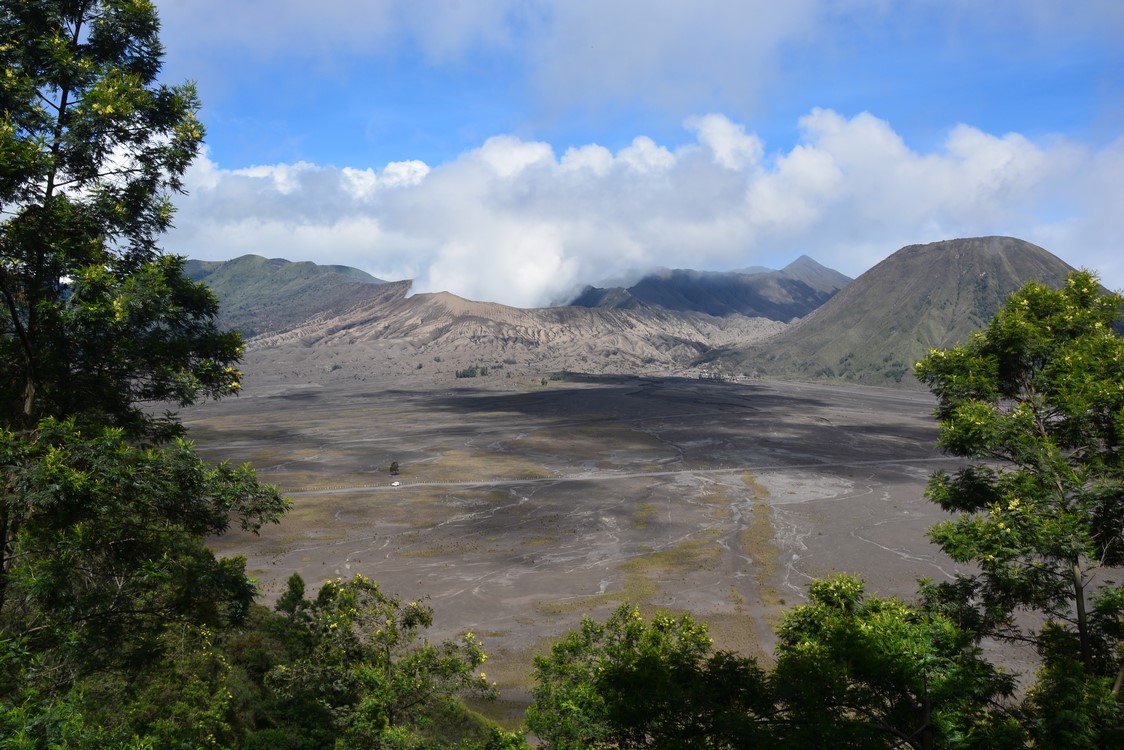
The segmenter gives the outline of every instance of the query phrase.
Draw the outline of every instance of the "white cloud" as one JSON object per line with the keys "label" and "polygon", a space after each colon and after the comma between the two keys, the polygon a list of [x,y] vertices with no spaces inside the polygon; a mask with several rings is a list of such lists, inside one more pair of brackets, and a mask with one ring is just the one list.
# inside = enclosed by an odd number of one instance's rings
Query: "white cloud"
{"label": "white cloud", "polygon": [[993,135],[965,125],[953,128],[940,148],[924,154],[908,147],[888,123],[866,113],[848,119],[830,110],[814,110],[801,120],[802,142],[783,153],[766,154],[765,146],[742,125],[716,113],[687,121],[697,141],[671,150],[642,135],[616,153],[595,144],[570,149],[559,158],[550,145],[503,134],[445,164],[395,163],[374,171],[299,163],[226,170],[203,156],[187,175],[191,195],[183,199],[169,249],[203,259],[228,258],[247,253],[356,266],[384,278],[415,278],[415,291],[440,291],[523,306],[547,304],[585,285],[659,266],[721,270],[761,263],[784,264],[803,252],[854,276],[903,245],[962,236],[1008,233],[1040,244],[1072,264],[1100,270],[1111,287],[1124,286],[1124,269],[1117,259],[1124,235],[1119,220],[1119,196],[1124,193],[1124,138],[1097,152],[1061,139],[1037,143],[1017,134]]}
{"label": "white cloud", "polygon": [[824,204],[838,197],[843,178],[842,171],[831,153],[802,145],[794,148],[789,154],[778,157],[773,171],[763,175],[752,183],[748,191],[746,205],[747,215],[751,225],[763,232],[800,233],[820,220]]}
{"label": "white cloud", "polygon": [[710,149],[717,163],[731,170],[743,169],[757,165],[763,154],[763,143],[755,136],[746,134],[744,126],[733,122],[721,115],[711,114],[705,116],[688,118],[686,126],[698,134],[698,141]]}
{"label": "white cloud", "polygon": [[613,155],[607,148],[594,144],[576,148],[572,147],[567,150],[563,157],[561,164],[564,170],[579,170],[586,169],[597,175],[602,176],[610,169],[613,163]]}
{"label": "white cloud", "polygon": [[511,179],[527,168],[537,163],[553,162],[553,153],[551,147],[544,143],[528,143],[511,136],[495,136],[487,140],[483,146],[474,153],[477,158],[486,165],[501,179]]}
{"label": "white cloud", "polygon": [[668,169],[676,164],[676,157],[666,148],[658,145],[650,138],[646,136],[637,136],[630,145],[619,152],[617,159],[639,173],[659,172]]}
{"label": "white cloud", "polygon": [[355,199],[362,200],[372,198],[380,188],[413,186],[419,184],[429,172],[428,165],[420,161],[414,160],[405,162],[392,162],[379,172],[370,168],[360,169],[345,167],[340,170],[349,192]]}

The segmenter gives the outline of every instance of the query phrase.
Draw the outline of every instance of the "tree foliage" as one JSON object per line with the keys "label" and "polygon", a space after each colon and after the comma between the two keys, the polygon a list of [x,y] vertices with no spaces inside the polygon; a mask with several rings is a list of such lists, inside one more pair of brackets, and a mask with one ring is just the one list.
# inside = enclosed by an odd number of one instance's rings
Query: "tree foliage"
{"label": "tree foliage", "polygon": [[[936,393],[941,431],[939,445],[950,454],[976,460],[953,475],[939,472],[929,480],[928,497],[958,517],[934,527],[930,537],[955,560],[976,565],[979,572],[927,590],[934,601],[942,601],[981,634],[1019,642],[1029,639],[1046,661],[1065,658],[1078,661],[1088,675],[1124,676],[1121,647],[1124,594],[1111,571],[1124,565],[1124,341],[1113,331],[1124,301],[1119,295],[1102,292],[1093,274],[1076,271],[1058,291],[1032,282],[1011,296],[986,329],[959,348],[933,352],[917,366],[918,376]],[[1019,617],[1024,612],[1036,613],[1038,618]]]}
{"label": "tree foliage", "polygon": [[182,623],[165,631],[160,656],[144,668],[129,672],[105,671],[78,681],[69,691],[46,698],[32,690],[24,693],[22,702],[6,706],[0,714],[0,747],[25,749],[63,747],[104,750],[163,748],[231,747],[238,736],[232,719],[235,696],[231,689],[231,665],[215,642],[215,631]]}
{"label": "tree foliage", "polygon": [[0,4],[0,156],[0,577],[0,699],[27,712],[81,704],[73,698],[94,680],[104,684],[159,664],[173,646],[166,636],[174,629],[222,628],[241,621],[256,592],[239,559],[217,560],[204,544],[205,536],[224,533],[233,522],[250,531],[278,519],[286,504],[276,490],[259,484],[248,467],[206,466],[199,460],[173,413],[158,413],[162,405],[182,406],[237,391],[241,337],[217,328],[214,294],[183,276],[183,260],[162,254],[156,240],[171,225],[171,200],[203,137],[192,86],[165,86],[156,80],[162,57],[155,8],[146,0],[3,0]]}
{"label": "tree foliage", "polygon": [[0,152],[5,156],[0,197],[0,414],[8,427],[28,430],[46,416],[71,417],[127,427],[133,435],[160,424],[143,407],[144,402],[190,403],[202,395],[222,396],[238,388],[239,337],[215,327],[216,301],[207,288],[184,279],[181,260],[161,255],[156,240],[172,223],[171,195],[182,188],[182,175],[201,144],[204,131],[195,114],[199,104],[192,85],[168,86],[156,81],[162,59],[157,12],[147,0],[6,0],[0,4]]}
{"label": "tree foliage", "polygon": [[811,582],[808,592],[810,602],[787,613],[778,632],[777,661],[772,677],[777,702],[784,712],[783,734],[785,747],[885,748],[908,747],[920,750],[941,747],[1008,746],[1021,735],[1017,720],[1006,711],[1002,702],[1013,694],[1014,680],[994,670],[981,656],[973,634],[962,631],[948,617],[892,599],[867,595],[860,579],[843,575]]}
{"label": "tree foliage", "polygon": [[1116,332],[1124,297],[1101,290],[1093,273],[1073,272],[1060,290],[1031,282],[1011,296],[987,327],[960,348],[931,352],[917,367],[918,376],[937,395],[941,447],[950,454],[975,460],[954,474],[939,472],[930,477],[928,497],[957,516],[932,528],[930,536],[952,559],[973,565],[978,572],[962,574],[955,580],[921,587],[928,606],[948,614],[979,639],[987,637],[1033,646],[1040,666],[1038,678],[1022,708],[1032,741],[1039,746],[1105,747],[1124,743],[1124,713],[1118,698],[1124,679],[1124,592],[1114,571],[1124,564],[1124,341]]}
{"label": "tree foliage", "polygon": [[[258,592],[241,559],[217,560],[204,541],[236,524],[249,532],[278,519],[287,505],[275,489],[259,484],[250,467],[206,466],[197,456],[172,409],[238,392],[241,337],[217,328],[215,295],[184,276],[183,259],[163,254],[157,242],[171,225],[173,197],[203,138],[193,86],[168,86],[157,80],[162,58],[157,15],[151,0],[0,0],[0,481],[0,746],[25,748],[68,747],[441,747],[452,744],[426,734],[442,714],[467,714],[452,698],[465,690],[489,695],[491,687],[475,669],[486,657],[474,635],[434,645],[423,638],[433,612],[417,602],[401,603],[364,578],[328,582],[311,603],[295,575],[276,615],[253,603]],[[463,748],[517,748],[522,739],[479,722],[477,741]]]}
{"label": "tree foliage", "polygon": [[247,467],[204,467],[190,444],[181,440],[163,448],[137,447],[126,441],[120,428],[78,430],[73,421],[46,419],[31,439],[0,429],[0,468],[5,478],[3,513],[12,532],[4,552],[4,575],[0,580],[0,605],[5,633],[39,655],[37,671],[57,667],[59,679],[74,678],[73,672],[108,660],[127,661],[148,651],[161,631],[178,620],[214,626],[240,620],[257,592],[244,573],[242,559],[216,560],[203,543],[203,537],[226,531],[232,519],[250,531],[277,519],[282,507],[275,490],[259,485]]}
{"label": "tree foliage", "polygon": [[724,652],[713,653],[706,627],[687,616],[656,615],[648,622],[633,605],[624,604],[603,623],[584,617],[580,627],[553,646],[549,656],[535,657],[534,703],[527,712],[527,726],[552,750],[577,750],[581,748],[745,748],[767,736],[767,728],[760,718],[772,713],[763,673],[751,659]]}
{"label": "tree foliage", "polygon": [[[246,659],[247,649],[241,648],[243,663],[258,663],[255,680],[261,692],[258,722],[263,730],[250,735],[250,743],[300,738],[311,747],[327,738],[338,748],[447,746],[438,725],[444,718],[464,711],[456,701],[464,695],[493,696],[494,686],[478,668],[488,659],[479,640],[470,630],[453,640],[433,644],[424,635],[432,623],[432,609],[418,601],[405,602],[383,592],[377,584],[362,576],[327,581],[313,600],[303,599],[304,581],[294,573],[276,608],[280,614],[263,620],[279,645],[262,661]],[[503,733],[491,737],[496,748],[502,746]]]}

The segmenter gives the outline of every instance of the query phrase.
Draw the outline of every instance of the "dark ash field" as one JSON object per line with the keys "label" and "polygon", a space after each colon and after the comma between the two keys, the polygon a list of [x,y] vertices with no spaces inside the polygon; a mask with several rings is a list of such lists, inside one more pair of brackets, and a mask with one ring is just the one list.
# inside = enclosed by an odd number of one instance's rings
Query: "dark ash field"
{"label": "dark ash field", "polygon": [[[917,577],[944,578],[956,567],[926,540],[926,530],[942,513],[921,496],[930,471],[957,466],[933,447],[937,436],[930,397],[923,393],[757,381],[745,384],[698,380],[573,375],[565,381],[527,382],[508,391],[459,379],[452,388],[377,386],[369,380],[316,384],[258,377],[249,395],[185,412],[190,434],[208,460],[250,461],[262,477],[290,494],[294,506],[282,523],[254,536],[233,532],[212,542],[218,554],[244,554],[269,603],[280,593],[293,570],[301,573],[312,592],[327,578],[363,573],[405,600],[427,598],[435,610],[435,638],[471,629],[483,638],[490,654],[488,673],[508,700],[521,704],[530,683],[531,657],[587,614],[602,616],[624,600],[646,609],[689,613],[709,623],[717,646],[767,658],[772,646],[772,630],[784,609],[801,602],[807,579],[840,570],[865,575],[873,592],[909,597]],[[400,477],[387,473],[394,460],[402,466]]]}

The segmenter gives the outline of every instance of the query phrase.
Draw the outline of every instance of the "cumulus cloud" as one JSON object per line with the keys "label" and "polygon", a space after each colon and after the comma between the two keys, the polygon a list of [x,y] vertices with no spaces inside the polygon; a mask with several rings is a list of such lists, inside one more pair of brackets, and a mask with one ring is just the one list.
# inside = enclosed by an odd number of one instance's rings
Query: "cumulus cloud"
{"label": "cumulus cloud", "polygon": [[909,147],[887,122],[865,113],[850,118],[817,108],[800,120],[801,142],[783,153],[772,153],[742,125],[716,113],[689,119],[684,126],[696,139],[673,150],[642,135],[616,153],[596,144],[567,149],[560,157],[550,145],[506,135],[494,137],[446,164],[399,162],[375,170],[296,163],[227,170],[204,155],[191,169],[168,248],[199,259],[224,259],[247,253],[356,266],[385,279],[415,278],[415,291],[442,291],[525,307],[556,302],[584,286],[662,266],[722,270],[758,264],[783,265],[802,253],[855,276],[903,245],[962,236],[1008,233],[1042,245],[1070,263],[1099,270],[1110,285],[1124,287],[1118,196],[1124,192],[1124,138],[1098,151],[1060,140],[1037,144],[1017,134],[993,135],[965,125],[952,128],[941,148],[924,154]]}

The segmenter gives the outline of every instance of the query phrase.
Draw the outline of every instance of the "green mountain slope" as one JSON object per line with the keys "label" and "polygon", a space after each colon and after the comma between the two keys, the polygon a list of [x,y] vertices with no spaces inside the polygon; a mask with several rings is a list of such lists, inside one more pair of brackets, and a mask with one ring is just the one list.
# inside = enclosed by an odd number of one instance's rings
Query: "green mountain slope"
{"label": "green mountain slope", "polygon": [[247,337],[286,330],[315,316],[341,311],[369,297],[372,287],[387,283],[358,269],[337,265],[319,265],[309,262],[298,262],[247,255],[228,261],[217,262],[190,260],[186,263],[186,276],[209,285],[220,300],[220,322],[225,327],[239,330]]}
{"label": "green mountain slope", "polygon": [[840,380],[877,385],[914,384],[911,367],[931,348],[955,345],[986,324],[1005,297],[1031,279],[1057,286],[1072,267],[1038,246],[1011,237],[980,237],[904,247],[856,279],[816,311],[766,342],[737,352],[727,352],[711,357],[730,369],[768,376]]}

